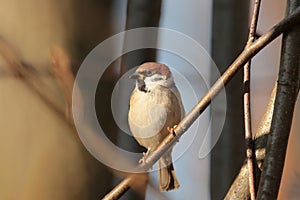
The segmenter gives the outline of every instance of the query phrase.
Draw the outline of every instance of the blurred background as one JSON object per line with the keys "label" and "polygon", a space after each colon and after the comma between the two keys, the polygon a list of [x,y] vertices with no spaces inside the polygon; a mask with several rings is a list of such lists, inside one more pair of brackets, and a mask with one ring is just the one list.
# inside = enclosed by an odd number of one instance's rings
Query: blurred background
{"label": "blurred background", "polygon": [[[179,31],[197,41],[211,57],[222,74],[228,66],[244,48],[248,35],[249,18],[253,3],[236,0],[189,0],[185,1],[175,0],[157,0],[149,1],[129,0],[125,1],[115,0],[88,0],[84,1],[74,0],[41,0],[0,0],[0,161],[0,199],[44,200],[51,199],[64,200],[73,199],[99,199],[107,193],[122,179],[122,175],[102,164],[91,155],[82,144],[71,121],[70,107],[72,86],[75,76],[81,64],[90,51],[107,38],[124,30],[140,27],[161,27]],[[181,186],[180,190],[162,193],[157,192],[157,173],[150,173],[150,183],[147,187],[142,186],[139,193],[130,191],[120,199],[200,199],[222,199],[236,176],[245,159],[245,151],[243,127],[243,98],[242,73],[239,73],[226,87],[227,102],[216,102],[217,109],[207,111],[196,122],[200,127],[204,127],[201,133],[194,135],[187,133],[181,140],[192,141],[188,149],[174,164]],[[110,109],[112,92],[120,77],[130,69],[148,61],[158,61],[173,67],[190,82],[196,94],[189,94],[181,81],[177,83],[183,98],[186,113],[208,89],[201,78],[188,71],[188,63],[169,53],[152,49],[143,49],[128,53],[113,62],[101,77],[95,98],[97,115],[100,124],[109,139],[115,144],[124,149],[140,152],[144,151],[133,138],[122,132],[115,123]],[[278,73],[281,40],[281,36],[265,48],[252,60],[252,124],[254,134],[266,107]],[[296,199],[300,194],[300,162],[298,157],[300,136],[299,132],[300,106],[298,101],[288,149],[279,199]],[[285,16],[286,1],[278,0],[263,0],[261,7],[258,28],[258,33],[263,34]],[[221,136],[212,152],[203,159],[198,156],[203,134],[213,134],[221,121],[219,114],[226,111],[226,119]],[[212,83],[216,80],[217,74],[212,73],[209,58],[203,59],[203,76],[209,77]],[[185,147],[179,145],[174,148],[174,155],[182,152]],[[117,52],[126,47],[125,43],[115,47]],[[98,59],[108,59],[107,54]]]}

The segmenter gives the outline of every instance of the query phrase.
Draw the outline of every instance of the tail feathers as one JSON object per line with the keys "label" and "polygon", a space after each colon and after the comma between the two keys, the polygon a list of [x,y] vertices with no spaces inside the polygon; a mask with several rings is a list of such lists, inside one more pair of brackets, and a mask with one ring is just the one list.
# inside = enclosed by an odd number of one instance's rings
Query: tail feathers
{"label": "tail feathers", "polygon": [[161,192],[164,191],[173,190],[179,188],[180,186],[172,163],[167,163],[164,157],[159,160],[159,169],[158,173],[159,177],[159,188]]}

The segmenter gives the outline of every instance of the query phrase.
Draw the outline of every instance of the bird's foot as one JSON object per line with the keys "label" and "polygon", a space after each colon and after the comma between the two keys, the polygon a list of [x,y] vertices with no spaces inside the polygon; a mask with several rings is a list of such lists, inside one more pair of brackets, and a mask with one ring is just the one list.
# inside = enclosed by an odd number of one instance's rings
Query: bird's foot
{"label": "bird's foot", "polygon": [[176,134],[174,130],[177,126],[177,125],[172,126],[174,127],[167,127],[168,130],[170,134],[173,134],[171,135],[176,136]]}
{"label": "bird's foot", "polygon": [[170,128],[171,127],[167,127],[168,130],[170,134],[171,134],[175,137],[177,137],[177,142],[179,142],[179,138],[176,133],[175,131],[174,131],[177,126],[178,125],[174,125],[174,126]]}

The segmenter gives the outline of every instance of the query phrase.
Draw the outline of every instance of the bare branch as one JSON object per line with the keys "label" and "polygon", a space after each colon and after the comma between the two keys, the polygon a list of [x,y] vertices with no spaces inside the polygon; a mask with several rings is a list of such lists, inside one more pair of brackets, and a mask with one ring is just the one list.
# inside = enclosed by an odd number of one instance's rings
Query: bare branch
{"label": "bare branch", "polygon": [[73,76],[70,60],[68,56],[65,52],[64,50],[59,47],[54,47],[55,48],[52,48],[50,54],[51,52],[53,66],[53,70],[54,74],[63,90],[66,102],[66,117],[70,120],[72,120],[72,93],[74,82],[74,74]]}
{"label": "bare branch", "polygon": [[[208,106],[213,98],[220,92],[224,85],[226,85],[230,81],[240,68],[242,68],[253,56],[282,33],[295,25],[295,24],[300,23],[300,7],[294,13],[284,19],[262,36],[250,46],[244,50],[232,64],[228,68],[225,72],[202,98],[197,104],[182,120],[176,127],[173,134],[170,134],[161,142],[156,151],[150,153],[146,158],[144,163],[138,165],[137,169],[149,169],[169,148],[175,144],[178,140],[192,124],[202,113]],[[103,199],[118,199],[128,190],[132,183],[130,176],[125,179],[109,193]]]}
{"label": "bare branch", "polygon": [[[251,62],[251,58],[246,64],[244,67],[244,103],[244,126],[245,130],[246,152],[246,160],[248,168],[249,181],[250,197],[251,200],[255,200],[256,193],[255,192],[254,158],[253,151],[253,140],[252,136],[251,117],[251,111],[250,90],[250,82]],[[249,35],[246,47],[247,48],[254,42],[258,19],[261,0],[255,0],[254,5],[250,28]]]}

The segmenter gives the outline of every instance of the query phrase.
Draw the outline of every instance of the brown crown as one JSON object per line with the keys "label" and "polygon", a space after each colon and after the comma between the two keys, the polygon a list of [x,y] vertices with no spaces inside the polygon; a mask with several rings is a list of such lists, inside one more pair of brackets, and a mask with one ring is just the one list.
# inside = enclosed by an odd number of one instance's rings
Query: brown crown
{"label": "brown crown", "polygon": [[141,73],[148,70],[152,72],[152,73],[156,73],[166,76],[167,78],[170,77],[171,73],[169,67],[163,64],[154,62],[148,62],[146,63],[145,63],[141,65],[137,68],[136,72]]}

